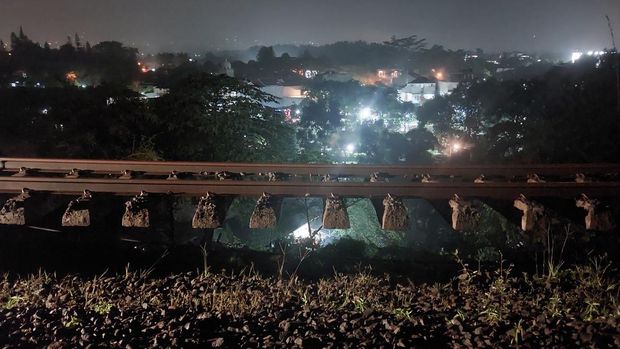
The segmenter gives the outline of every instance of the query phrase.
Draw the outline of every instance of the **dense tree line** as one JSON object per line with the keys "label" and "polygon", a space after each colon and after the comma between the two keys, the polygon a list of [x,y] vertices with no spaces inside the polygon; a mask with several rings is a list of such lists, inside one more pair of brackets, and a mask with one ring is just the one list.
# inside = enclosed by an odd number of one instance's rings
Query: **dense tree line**
{"label": "dense tree line", "polygon": [[537,71],[548,68],[549,61],[513,52],[507,52],[500,54],[489,54],[480,49],[470,52],[461,49],[452,50],[440,45],[428,45],[425,39],[412,36],[401,38],[394,37],[382,43],[371,43],[363,41],[344,41],[318,46],[304,45],[300,46],[286,45],[252,47],[245,51],[221,52],[234,62],[235,71],[242,77],[250,79],[266,76],[271,73],[286,79],[286,71],[306,67],[323,71],[336,70],[343,70],[356,73],[373,72],[378,69],[397,68],[413,73],[425,75],[431,73],[434,68],[453,74],[466,70],[480,77],[496,75],[496,68],[516,69],[535,66]]}
{"label": "dense tree line", "polygon": [[[139,73],[136,50],[115,42],[103,42],[92,46],[75,35],[57,49],[35,43],[21,31],[11,35],[10,50],[0,43],[0,79],[11,82],[16,73],[22,83],[14,88],[2,87],[0,93],[0,155],[227,161],[299,161],[303,162],[352,161],[371,163],[427,163],[442,157],[432,157],[456,141],[465,147],[449,157],[451,161],[488,162],[580,162],[617,161],[620,149],[616,144],[620,128],[616,104],[614,55],[610,53],[595,59],[583,59],[574,64],[528,68],[530,73],[501,81],[490,77],[462,84],[451,95],[430,100],[421,108],[397,101],[397,91],[385,86],[363,85],[355,81],[341,82],[303,79],[308,98],[301,104],[298,123],[286,122],[283,115],[263,105],[274,99],[252,83],[220,75],[216,64],[209,61],[198,62],[182,54],[161,54],[156,57],[161,69],[147,74]],[[463,61],[464,51],[450,51],[438,46],[427,48],[425,40],[414,37],[395,38],[380,44],[356,43],[338,43],[320,48],[307,47],[299,57],[276,53],[273,47],[258,48],[255,61],[232,64],[242,77],[282,77],[298,74],[292,69],[325,62],[322,52],[367,52],[359,58],[372,66],[371,52],[391,52],[411,64],[430,65],[437,60],[457,68]],[[129,88],[138,76],[141,81],[169,88],[169,94],[149,102]],[[68,77],[67,72],[75,73],[75,79],[91,79],[85,88]],[[35,88],[34,81],[43,81],[46,88]],[[336,60],[346,64],[346,56]],[[410,122],[415,119],[420,122],[416,127]]]}
{"label": "dense tree line", "polygon": [[139,73],[137,63],[137,50],[114,41],[105,41],[92,46],[89,42],[83,43],[77,34],[73,37],[68,37],[66,43],[56,48],[52,48],[50,44],[46,42],[42,45],[33,41],[20,29],[19,34],[12,33],[8,49],[4,43],[0,42],[0,84],[4,85],[17,80],[21,86],[38,86],[57,87],[69,84],[75,84],[94,85],[106,82],[127,85],[135,81]]}
{"label": "dense tree line", "polygon": [[201,74],[184,79],[170,89],[169,94],[154,102],[145,101],[136,93],[121,86],[104,84],[94,88],[79,88],[71,86],[56,88],[10,88],[0,90],[0,148],[0,155],[97,158],[125,158],[230,161],[293,161],[296,154],[293,129],[284,120],[282,116],[263,106],[260,102],[273,98],[252,85],[229,77]]}
{"label": "dense tree line", "polygon": [[[308,97],[300,107],[301,120],[296,124],[285,121],[283,115],[262,105],[273,98],[253,85],[233,78],[200,72],[177,78],[168,94],[154,101],[147,101],[123,86],[107,84],[89,88],[70,86],[54,88],[5,88],[0,91],[0,152],[4,155],[107,158],[151,158],[222,161],[356,161],[370,163],[427,163],[433,161],[430,151],[439,150],[456,140],[466,148],[452,155],[450,161],[475,162],[616,162],[620,151],[617,141],[620,130],[620,119],[616,106],[614,58],[610,53],[599,60],[582,60],[577,63],[557,67],[535,79],[502,81],[486,79],[460,86],[452,95],[431,100],[418,110],[409,104],[397,102],[395,90],[382,86],[363,86],[355,82],[343,83],[317,80],[307,86]],[[403,131],[398,129],[398,123],[415,114],[420,125]],[[359,118],[363,108],[370,108],[373,117],[365,120]]]}
{"label": "dense tree line", "polygon": [[440,140],[458,139],[471,146],[464,154],[462,161],[483,162],[587,162],[618,161],[620,150],[617,143],[620,133],[620,117],[616,107],[615,59],[613,54],[607,54],[598,59],[583,59],[574,64],[557,66],[548,72],[533,79],[501,81],[490,79],[481,80],[470,85],[461,85],[452,95],[427,102],[420,110],[418,116],[422,126],[429,126]]}

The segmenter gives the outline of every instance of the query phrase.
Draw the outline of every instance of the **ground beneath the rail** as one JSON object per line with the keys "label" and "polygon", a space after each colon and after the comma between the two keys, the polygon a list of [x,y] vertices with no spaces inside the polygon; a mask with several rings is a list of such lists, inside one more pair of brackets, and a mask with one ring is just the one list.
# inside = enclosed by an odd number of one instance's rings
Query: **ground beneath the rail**
{"label": "ground beneath the rail", "polygon": [[50,348],[99,347],[139,348],[146,347],[351,347],[411,347],[418,348],[467,347],[532,347],[603,348],[620,346],[620,303],[618,299],[618,281],[606,275],[618,275],[606,267],[604,260],[597,260],[590,265],[568,269],[560,273],[539,278],[513,274],[506,265],[493,272],[481,272],[465,269],[450,282],[430,284],[397,283],[384,276],[376,276],[367,271],[345,276],[340,274],[314,282],[307,282],[295,279],[286,280],[264,277],[252,272],[240,274],[190,273],[159,277],[129,272],[123,275],[86,278],[67,276],[60,278],[44,273],[28,277],[7,276],[1,281],[0,302],[0,343],[6,347],[46,347]]}

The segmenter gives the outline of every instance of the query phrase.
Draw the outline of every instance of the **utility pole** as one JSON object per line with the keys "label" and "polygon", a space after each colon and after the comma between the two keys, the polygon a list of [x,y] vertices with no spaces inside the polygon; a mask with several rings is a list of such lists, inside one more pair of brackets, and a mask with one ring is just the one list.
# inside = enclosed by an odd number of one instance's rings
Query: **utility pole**
{"label": "utility pole", "polygon": [[617,103],[617,112],[620,113],[620,79],[619,54],[616,45],[614,32],[612,24],[610,19],[608,15],[605,15],[606,18],[611,37],[615,60],[616,80]]}

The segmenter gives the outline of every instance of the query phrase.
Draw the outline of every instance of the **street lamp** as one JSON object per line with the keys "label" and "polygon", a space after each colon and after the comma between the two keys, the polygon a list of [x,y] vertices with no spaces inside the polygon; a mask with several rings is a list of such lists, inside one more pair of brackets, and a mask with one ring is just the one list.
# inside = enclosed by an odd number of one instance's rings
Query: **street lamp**
{"label": "street lamp", "polygon": [[350,155],[351,154],[355,151],[355,145],[351,143],[346,146],[346,153]]}
{"label": "street lamp", "polygon": [[452,141],[448,146],[448,156],[452,157],[453,153],[457,153],[463,149],[463,144],[457,141]]}

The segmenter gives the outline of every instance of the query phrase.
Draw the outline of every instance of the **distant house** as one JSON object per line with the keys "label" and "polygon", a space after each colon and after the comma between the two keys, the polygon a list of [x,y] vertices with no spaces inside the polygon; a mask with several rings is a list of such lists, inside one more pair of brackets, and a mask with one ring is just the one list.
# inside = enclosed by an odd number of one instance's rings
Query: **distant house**
{"label": "distant house", "polygon": [[398,90],[399,100],[403,102],[410,102],[416,105],[422,105],[426,101],[434,98],[437,96],[442,96],[450,94],[455,89],[456,89],[459,83],[457,82],[439,81],[435,79],[431,79],[420,76],[405,85],[404,87]]}
{"label": "distant house", "polygon": [[437,88],[438,94],[439,96],[443,96],[451,94],[453,90],[454,90],[458,87],[459,83],[460,82],[444,81],[438,81],[437,84]]}
{"label": "distant house", "polygon": [[467,69],[463,69],[461,70],[457,73],[451,74],[450,77],[453,81],[464,82],[470,82],[474,80],[475,76],[473,69],[469,68]]}
{"label": "distant house", "polygon": [[142,85],[140,89],[140,93],[143,97],[141,98],[152,99],[158,98],[168,93],[169,89],[164,88],[160,88],[154,85],[145,84],[147,85]]}
{"label": "distant house", "polygon": [[295,86],[273,85],[260,86],[260,90],[271,95],[275,96],[278,100],[275,102],[266,103],[265,105],[272,108],[277,109],[289,107],[298,105],[302,102],[305,97],[302,86]]}
{"label": "distant house", "polygon": [[299,122],[300,112],[298,107],[306,97],[302,86],[296,85],[265,85],[260,87],[259,87],[261,91],[267,93],[276,97],[276,101],[263,103],[263,105],[283,114],[286,120],[290,122]]}

